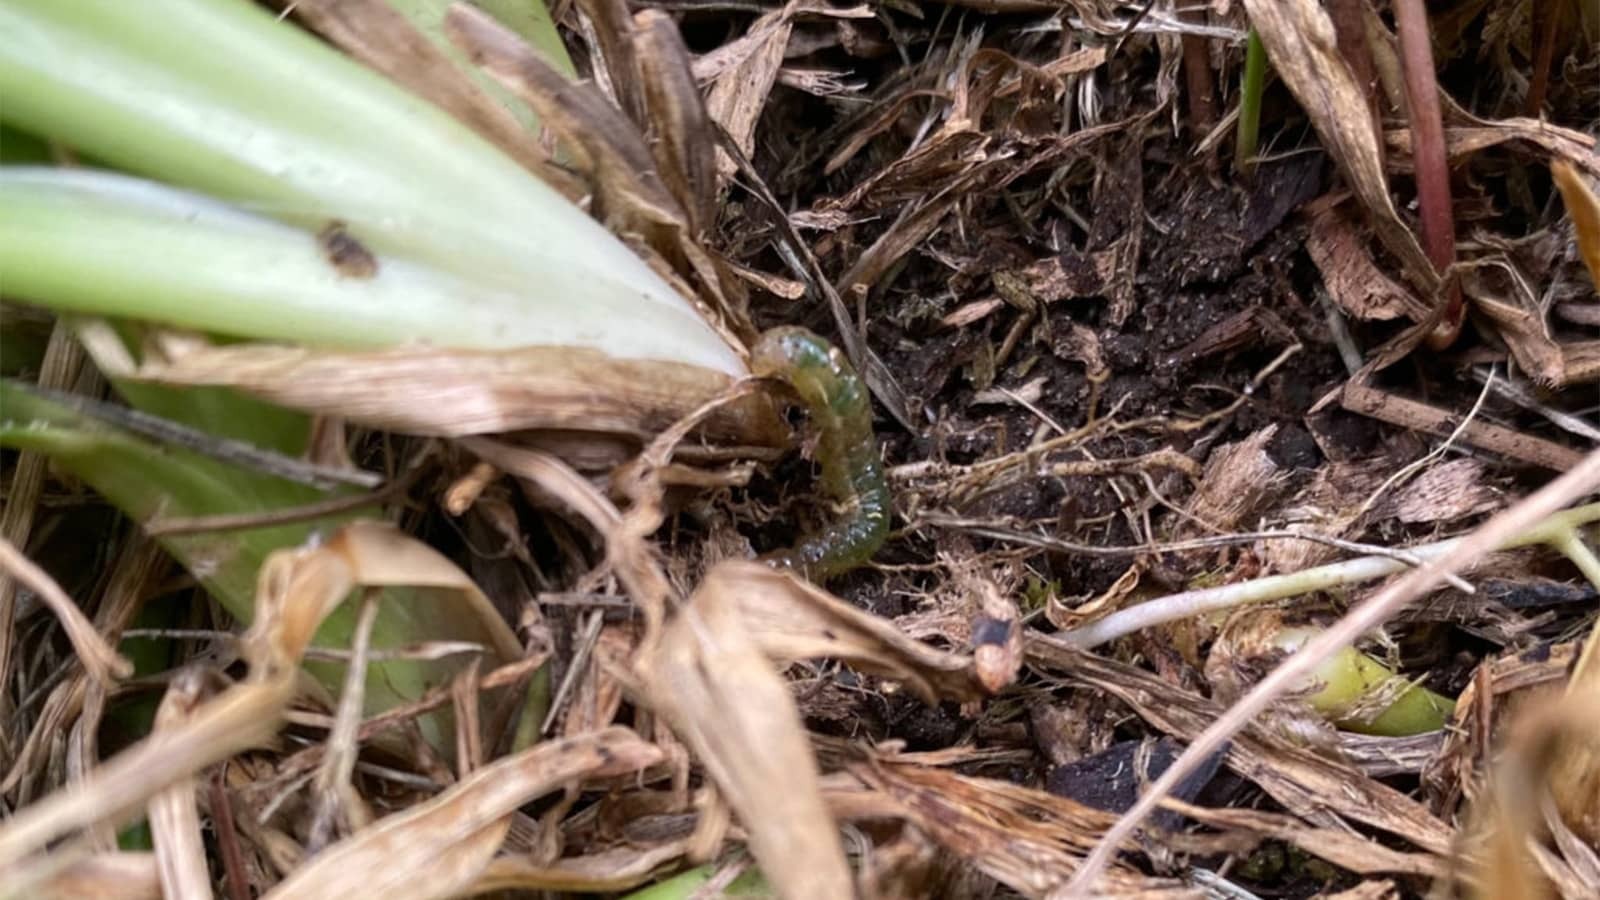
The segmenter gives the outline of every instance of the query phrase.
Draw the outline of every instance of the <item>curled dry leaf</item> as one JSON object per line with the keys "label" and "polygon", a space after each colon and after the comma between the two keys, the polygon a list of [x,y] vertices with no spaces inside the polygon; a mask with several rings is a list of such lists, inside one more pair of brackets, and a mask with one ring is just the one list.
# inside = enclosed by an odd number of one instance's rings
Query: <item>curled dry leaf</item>
{"label": "curled dry leaf", "polygon": [[[418,348],[341,352],[260,344],[213,346],[186,340],[166,340],[164,360],[149,359],[130,375],[163,384],[229,386],[308,413],[339,417],[357,424],[415,434],[450,437],[537,428],[611,432],[641,439],[653,435],[728,388],[732,380],[719,372],[677,363],[619,360],[598,351],[569,347],[533,347],[501,351],[470,351]],[[789,434],[768,400],[754,395],[712,416],[705,428],[712,434],[755,445],[780,446]]]}
{"label": "curled dry leaf", "polygon": [[842,660],[863,671],[901,682],[926,702],[978,700],[984,693],[971,656],[940,651],[907,637],[889,621],[860,610],[820,588],[759,563],[730,560],[708,573],[700,591],[712,591],[736,605],[744,624],[767,656],[779,662],[824,657]]}
{"label": "curled dry leaf", "polygon": [[728,564],[713,570],[688,602],[666,626],[658,643],[642,648],[635,668],[639,686],[651,708],[661,713],[702,763],[748,832],[748,842],[761,868],[782,898],[828,900],[853,895],[853,881],[837,831],[822,798],[817,765],[790,690],[757,640],[741,607],[742,594],[759,592],[761,586],[728,571]]}
{"label": "curled dry leaf", "polygon": [[332,846],[295,871],[266,896],[270,898],[340,898],[358,896],[452,897],[474,885],[503,841],[513,813],[521,806],[578,779],[634,773],[663,759],[660,751],[625,728],[614,727],[578,737],[552,740],[484,767],[433,799],[386,818]]}
{"label": "curled dry leaf", "polygon": [[[756,127],[783,62],[793,27],[794,2],[761,16],[750,26],[747,38],[754,38],[741,44],[741,58],[715,77],[706,103],[709,116],[730,135],[738,148],[747,158],[753,156]],[[738,171],[737,162],[720,151],[717,162],[718,174],[725,182]]]}
{"label": "curled dry leaf", "polygon": [[1600,380],[1600,340],[1559,342],[1551,338],[1541,315],[1522,306],[1480,296],[1474,298],[1474,307],[1496,325],[1520,368],[1545,387],[1561,387]]}

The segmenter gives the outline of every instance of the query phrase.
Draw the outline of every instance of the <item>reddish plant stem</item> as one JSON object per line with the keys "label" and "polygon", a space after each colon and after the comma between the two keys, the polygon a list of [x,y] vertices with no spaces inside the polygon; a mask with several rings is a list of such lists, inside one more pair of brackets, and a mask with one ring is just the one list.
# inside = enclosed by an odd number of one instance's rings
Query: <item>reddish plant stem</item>
{"label": "reddish plant stem", "polygon": [[[1184,34],[1181,39],[1190,125],[1196,140],[1202,139],[1211,129],[1216,121],[1214,76],[1210,67],[1210,58],[1207,39],[1198,35]],[[1183,21],[1203,25],[1206,19],[1204,10],[1187,10],[1181,13]]]}
{"label": "reddish plant stem", "polygon": [[1376,68],[1367,39],[1363,5],[1365,0],[1328,0],[1328,10],[1336,35],[1337,45],[1358,84],[1364,92],[1371,117],[1381,166],[1385,153],[1382,124],[1381,100],[1378,94]]}
{"label": "reddish plant stem", "polygon": [[225,782],[227,762],[223,762],[215,771],[209,781],[209,802],[214,834],[216,838],[224,872],[224,882],[229,900],[248,900],[251,896],[245,863],[235,827],[232,809]]}
{"label": "reddish plant stem", "polygon": [[1541,114],[1548,88],[1558,29],[1564,4],[1548,1],[1533,4],[1537,34],[1530,84],[1525,107],[1525,115],[1537,119]]}
{"label": "reddish plant stem", "polygon": [[[1448,166],[1428,19],[1423,0],[1394,0],[1393,9],[1399,34],[1421,223],[1423,247],[1438,273],[1445,275],[1455,259],[1455,239]],[[1440,322],[1427,341],[1435,349],[1443,349],[1454,342],[1461,328],[1462,302],[1459,287],[1452,281],[1446,288],[1445,307]]]}

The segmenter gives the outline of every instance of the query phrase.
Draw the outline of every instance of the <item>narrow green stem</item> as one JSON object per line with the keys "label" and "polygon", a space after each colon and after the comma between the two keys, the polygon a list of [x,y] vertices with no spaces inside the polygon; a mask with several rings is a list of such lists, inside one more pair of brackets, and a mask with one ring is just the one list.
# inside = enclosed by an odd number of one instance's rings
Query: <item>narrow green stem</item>
{"label": "narrow green stem", "polygon": [[1240,87],[1240,105],[1237,123],[1235,155],[1235,168],[1242,177],[1253,174],[1258,145],[1262,95],[1264,88],[1267,60],[1266,51],[1257,31],[1252,27],[1248,34],[1246,49],[1246,62]]}

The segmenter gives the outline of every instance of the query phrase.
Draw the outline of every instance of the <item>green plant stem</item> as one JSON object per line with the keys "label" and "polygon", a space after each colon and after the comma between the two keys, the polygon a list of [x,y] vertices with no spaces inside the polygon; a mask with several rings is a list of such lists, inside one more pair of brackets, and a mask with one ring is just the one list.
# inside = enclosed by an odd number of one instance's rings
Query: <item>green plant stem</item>
{"label": "green plant stem", "polygon": [[1267,64],[1267,54],[1257,31],[1252,27],[1248,34],[1246,46],[1246,61],[1240,88],[1240,107],[1236,125],[1235,168],[1240,175],[1248,176],[1253,173],[1258,145],[1262,95],[1264,87]]}

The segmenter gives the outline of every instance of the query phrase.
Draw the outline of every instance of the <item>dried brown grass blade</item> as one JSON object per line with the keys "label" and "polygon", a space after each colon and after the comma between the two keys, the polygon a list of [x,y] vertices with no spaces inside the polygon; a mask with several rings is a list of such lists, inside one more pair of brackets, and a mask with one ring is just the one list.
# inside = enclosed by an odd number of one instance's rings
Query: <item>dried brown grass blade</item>
{"label": "dried brown grass blade", "polygon": [[437,797],[384,819],[324,851],[277,885],[268,898],[342,898],[360,896],[451,897],[473,885],[504,839],[510,815],[521,806],[572,781],[583,778],[622,775],[638,771],[663,759],[660,751],[625,728],[615,727],[579,737],[548,741],[519,754],[487,765]]}
{"label": "dried brown grass blade", "polygon": [[[33,886],[27,900],[159,900],[163,897],[175,897],[180,895],[164,894],[157,870],[157,863],[154,854],[133,852],[117,852],[77,858],[65,863],[45,880]],[[0,884],[0,896],[4,896],[6,887]]]}
{"label": "dried brown grass blade", "polygon": [[620,847],[580,857],[564,858],[548,865],[540,865],[524,857],[502,856],[490,861],[471,888],[476,894],[497,891],[543,891],[593,893],[624,891],[641,885],[685,854],[687,841],[679,841],[646,848]]}
{"label": "dried brown grass blade", "polygon": [[1357,874],[1402,874],[1433,878],[1445,874],[1447,861],[1433,854],[1408,853],[1392,849],[1346,829],[1308,826],[1284,815],[1243,808],[1209,809],[1194,806],[1169,797],[1164,803],[1166,807],[1206,825],[1249,832],[1295,845],[1334,864]]}
{"label": "dried brown grass blade", "polygon": [[645,96],[649,127],[660,137],[652,146],[664,181],[688,215],[689,232],[696,235],[716,224],[718,187],[717,159],[711,148],[717,144],[708,111],[692,78],[690,57],[675,20],[660,10],[643,10],[633,18],[638,83]]}
{"label": "dried brown grass blade", "polygon": [[[27,548],[34,525],[34,519],[39,509],[37,502],[47,473],[47,458],[41,454],[21,451],[17,456],[7,491],[6,503],[0,513],[0,535],[15,546]],[[37,381],[39,386],[51,389],[67,389],[77,380],[86,355],[71,326],[58,320],[51,326]],[[13,663],[13,653],[17,636],[15,622],[17,613],[18,583],[0,571],[0,720],[10,716],[10,680],[16,667]],[[15,328],[10,319],[11,309],[0,306],[0,327]]]}
{"label": "dried brown grass blade", "polygon": [[[852,767],[853,774],[894,802],[900,814],[951,854],[965,860],[986,874],[1027,897],[1043,897],[1075,869],[1083,853],[1094,845],[1094,836],[1112,820],[1109,814],[1066,799],[1009,783],[973,777],[922,766],[880,763]],[[1146,878],[1123,868],[1109,869],[1096,897],[1141,896],[1190,896],[1186,888],[1175,882]]]}
{"label": "dried brown grass blade", "polygon": [[1252,25],[1257,29],[1273,66],[1307,112],[1324,145],[1337,162],[1366,212],[1382,244],[1401,262],[1408,280],[1426,297],[1432,297],[1441,282],[1416,237],[1400,219],[1394,207],[1382,167],[1379,139],[1366,101],[1364,87],[1358,83],[1339,50],[1331,21],[1316,0],[1243,0]]}
{"label": "dried brown grass blade", "polygon": [[592,175],[596,211],[602,219],[647,233],[665,227],[679,227],[683,222],[682,211],[659,177],[652,156],[639,133],[626,116],[593,87],[570,82],[516,36],[487,15],[465,3],[455,3],[445,17],[446,29],[453,42],[474,62],[534,109],[545,126],[559,135],[565,147],[573,148],[576,164]]}
{"label": "dried brown grass blade", "polygon": [[814,585],[759,563],[729,560],[707,575],[701,590],[710,588],[735,603],[744,626],[767,657],[782,662],[813,658],[832,658],[851,663],[853,667],[901,682],[929,704],[943,700],[972,701],[987,695],[970,655],[939,651],[908,637],[889,621],[862,611]]}
{"label": "dried brown grass blade", "polygon": [[[263,745],[278,730],[284,710],[294,694],[294,665],[263,665],[260,673],[202,706],[188,723],[154,734],[95,768],[74,790],[57,792],[20,811],[0,829],[0,871],[17,872],[25,858],[72,831],[102,821],[122,824],[158,791],[244,749]],[[18,875],[9,887],[22,891],[26,882]]]}
{"label": "dried brown grass blade", "polygon": [[828,900],[854,895],[853,882],[840,839],[821,794],[817,764],[789,688],[746,623],[739,594],[753,586],[718,567],[666,627],[658,644],[642,649],[635,668],[639,689],[702,763],[748,832],[748,843],[764,873],[782,898]]}
{"label": "dried brown grass blade", "polygon": [[[609,432],[640,438],[651,436],[726,389],[731,381],[722,373],[678,363],[617,360],[598,351],[575,348],[524,348],[506,351],[465,351],[410,347],[368,352],[338,352],[259,344],[222,346],[168,341],[166,361],[148,360],[132,375],[161,384],[232,386],[285,406],[377,428],[424,435],[449,437],[537,428]],[[789,434],[768,399],[752,396],[714,415],[705,427],[713,435],[760,446],[781,446]]]}
{"label": "dried brown grass blade", "polygon": [[643,540],[643,535],[655,530],[653,521],[640,528],[631,527],[614,505],[588,481],[557,458],[541,451],[527,450],[483,438],[469,438],[461,441],[463,446],[500,469],[539,486],[576,512],[605,538],[607,560],[633,602],[643,613],[647,630],[641,642],[647,647],[656,640],[667,610],[678,602],[678,594],[663,572],[655,548]]}
{"label": "dried brown grass blade", "polygon": [[576,5],[591,21],[592,27],[584,27],[583,34],[599,52],[600,60],[596,61],[596,84],[607,94],[613,97],[616,104],[631,121],[643,125],[649,122],[645,96],[646,86],[640,83],[637,77],[639,70],[627,0],[582,0]]}
{"label": "dried brown grass blade", "polygon": [[115,679],[128,677],[133,671],[132,664],[109,646],[100,636],[91,622],[49,574],[29,560],[8,540],[0,537],[0,571],[32,590],[59,621],[86,672],[103,688],[109,688]]}
{"label": "dried brown grass blade", "polygon": [[[1600,178],[1600,154],[1595,153],[1596,139],[1580,131],[1558,126],[1542,119],[1518,118],[1484,121],[1453,111],[1453,118],[1463,118],[1476,123],[1471,125],[1447,127],[1444,134],[1448,155],[1454,160],[1467,156],[1480,150],[1513,141],[1521,141],[1537,146],[1585,171],[1592,177]],[[1412,138],[1409,128],[1385,132],[1386,142],[1400,155],[1390,163],[1408,162],[1411,157]],[[1406,172],[1407,166],[1395,165],[1399,169]]]}
{"label": "dried brown grass blade", "polygon": [[1226,714],[1204,730],[1104,837],[1060,897],[1084,896],[1095,884],[1119,845],[1132,835],[1142,821],[1172,788],[1256,716],[1306,678],[1332,654],[1349,645],[1479,555],[1511,538],[1600,486],[1600,451],[1593,451],[1573,469],[1492,519],[1461,541],[1451,552],[1417,569],[1360,604],[1286,660],[1231,707]]}

